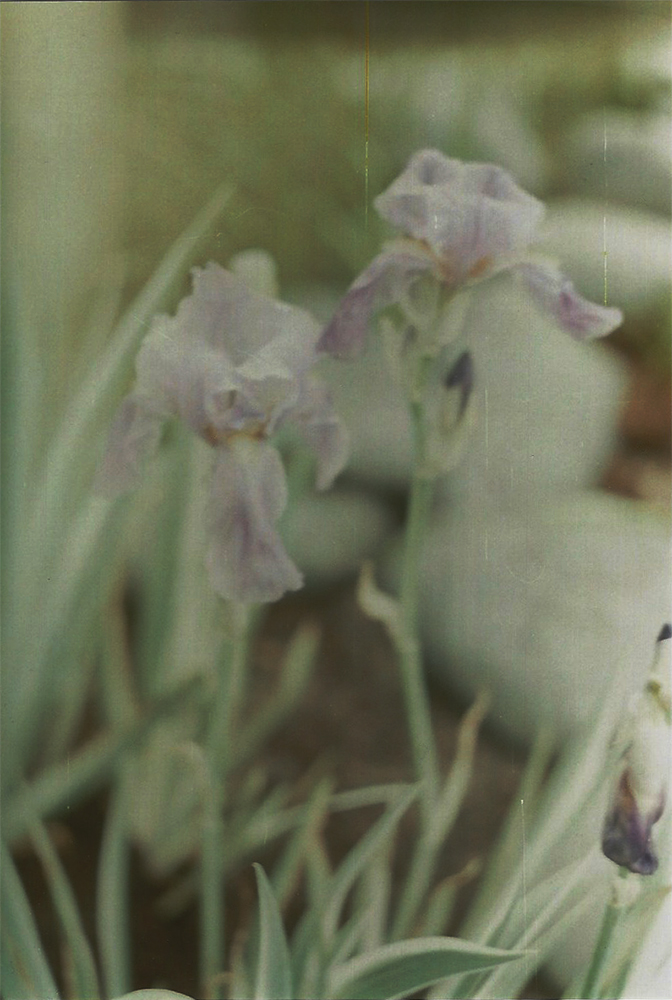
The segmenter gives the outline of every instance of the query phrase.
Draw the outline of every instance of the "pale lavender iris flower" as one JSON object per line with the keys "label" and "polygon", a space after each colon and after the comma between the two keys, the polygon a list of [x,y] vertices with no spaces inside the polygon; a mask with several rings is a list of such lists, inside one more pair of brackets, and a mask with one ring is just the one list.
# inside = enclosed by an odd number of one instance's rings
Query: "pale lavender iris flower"
{"label": "pale lavender iris flower", "polygon": [[308,312],[256,293],[234,275],[214,263],[193,270],[193,292],[180,303],[176,316],[159,315],[154,319],[136,360],[137,379],[133,391],[123,402],[112,427],[108,447],[97,477],[96,488],[108,494],[126,491],[136,483],[145,460],[158,448],[164,420],[176,416],[213,447],[215,455],[210,512],[210,544],[206,559],[213,586],[222,597],[241,602],[269,602],[302,585],[302,577],[285,550],[276,526],[288,496],[281,456],[267,439],[287,424],[294,426],[317,455],[317,488],[327,488],[345,463],[347,447],[346,433],[332,409],[326,389],[311,371],[318,358],[316,347],[320,331],[318,323]]}
{"label": "pale lavender iris flower", "polygon": [[400,237],[385,248],[354,282],[322,336],[319,348],[337,357],[352,357],[362,349],[370,321],[375,312],[402,301],[418,277],[430,272],[450,294],[507,270],[525,282],[538,306],[579,340],[606,335],[623,321],[620,311],[583,300],[553,262],[531,253],[531,245],[545,211],[542,203],[519,188],[509,174],[498,166],[463,162],[448,158],[434,149],[415,154],[402,174],[373,202],[380,216],[400,231]]}

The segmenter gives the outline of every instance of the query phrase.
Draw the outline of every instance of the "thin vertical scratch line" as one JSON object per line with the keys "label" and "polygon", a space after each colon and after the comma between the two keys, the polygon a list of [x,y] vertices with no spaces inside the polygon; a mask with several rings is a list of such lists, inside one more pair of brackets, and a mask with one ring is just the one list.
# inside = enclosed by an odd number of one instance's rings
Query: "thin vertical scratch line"
{"label": "thin vertical scratch line", "polygon": [[364,110],[365,138],[365,155],[364,159],[365,191],[365,209],[364,216],[365,230],[368,226],[369,188],[369,93],[370,71],[370,19],[369,0],[366,0],[365,7],[365,106]]}
{"label": "thin vertical scratch line", "polygon": [[603,165],[604,187],[604,203],[605,205],[603,219],[603,246],[604,304],[607,305],[608,289],[608,279],[607,270],[608,262],[607,239],[607,214],[606,210],[607,198],[607,130],[606,107],[604,112],[603,133]]}
{"label": "thin vertical scratch line", "polygon": [[484,394],[484,418],[485,450],[485,462],[486,474],[488,470],[489,440],[488,427],[489,414],[488,413],[488,389],[485,387]]}

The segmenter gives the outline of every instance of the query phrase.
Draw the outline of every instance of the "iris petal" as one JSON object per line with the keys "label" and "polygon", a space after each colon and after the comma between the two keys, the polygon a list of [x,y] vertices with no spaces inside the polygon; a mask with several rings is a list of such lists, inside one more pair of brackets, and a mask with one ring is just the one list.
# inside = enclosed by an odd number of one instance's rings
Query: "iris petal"
{"label": "iris petal", "polygon": [[581,340],[604,336],[616,328],[622,321],[622,314],[619,309],[600,305],[584,299],[575,289],[571,281],[567,279],[552,261],[530,261],[516,265],[515,270],[525,283],[540,308],[555,318],[559,324],[577,339]]}
{"label": "iris petal", "polygon": [[144,464],[157,449],[160,439],[164,415],[155,409],[146,401],[135,395],[130,395],[122,403],[112,424],[104,457],[97,471],[94,486],[96,492],[110,496],[122,493],[136,485]]}
{"label": "iris petal", "polygon": [[460,162],[446,157],[437,150],[424,150],[412,157],[406,169],[374,203],[382,217],[406,234],[429,245],[441,259],[444,273],[452,284],[458,284],[467,279],[480,262],[489,261],[495,267],[502,256],[523,251],[528,247],[544,214],[543,204],[518,186],[508,172],[496,165]]}
{"label": "iris petal", "polygon": [[278,600],[287,590],[297,590],[302,584],[302,576],[287,554],[276,526],[287,500],[287,490],[283,466],[277,451],[265,442],[250,439],[241,435],[217,451],[212,484],[211,540],[206,560],[214,590],[224,598],[243,603],[258,603]]}
{"label": "iris petal", "polygon": [[325,327],[317,348],[333,356],[344,359],[356,356],[363,348],[370,320],[374,313],[400,300],[418,275],[433,269],[435,263],[430,255],[420,250],[394,249],[385,251],[376,257],[349,289],[329,324]]}
{"label": "iris petal", "polygon": [[308,377],[304,380],[299,398],[296,405],[288,415],[292,423],[317,457],[317,469],[316,484],[318,489],[323,490],[329,487],[346,462],[349,448],[349,437],[345,428],[332,408],[330,395],[324,383],[317,379]]}

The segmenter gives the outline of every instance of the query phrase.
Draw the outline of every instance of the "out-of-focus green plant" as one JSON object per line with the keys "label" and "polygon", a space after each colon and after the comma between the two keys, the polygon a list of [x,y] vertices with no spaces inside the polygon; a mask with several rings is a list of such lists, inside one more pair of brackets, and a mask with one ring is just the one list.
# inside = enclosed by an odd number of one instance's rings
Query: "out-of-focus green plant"
{"label": "out-of-focus green plant", "polygon": [[[3,519],[3,544],[16,585],[7,599],[4,759],[2,972],[7,998],[58,997],[57,977],[46,962],[31,909],[7,846],[27,837],[43,868],[67,954],[65,991],[73,997],[170,997],[170,992],[131,990],[130,845],[138,842],[153,870],[166,875],[185,863],[188,870],[173,892],[172,905],[199,898],[200,991],[210,997],[400,998],[424,989],[433,997],[516,996],[585,905],[584,881],[591,855],[549,875],[549,859],[587,803],[604,789],[612,704],[589,739],[568,747],[548,771],[555,746],[552,734],[540,736],[497,848],[485,868],[481,890],[457,938],[444,936],[460,873],[437,885],[437,856],[457,817],[470,781],[478,728],[487,710],[487,697],[480,697],[462,721],[455,759],[443,774],[422,674],[417,625],[421,547],[435,480],[456,462],[469,422],[473,374],[469,354],[450,357],[454,323],[464,320],[463,299],[494,265],[492,250],[469,238],[448,249],[409,234],[381,255],[354,286],[320,344],[352,346],[348,322],[362,338],[374,312],[390,309],[381,328],[409,403],[416,450],[404,564],[398,599],[377,589],[370,567],[362,572],[358,596],[366,613],[385,624],[398,654],[415,768],[415,783],[334,792],[328,780],[320,781],[298,805],[289,786],[270,788],[256,764],[259,749],[301,696],[319,639],[312,624],[300,628],[289,645],[278,689],[250,714],[248,676],[251,642],[261,616],[258,606],[214,598],[203,570],[205,442],[226,450],[247,430],[259,372],[252,364],[218,410],[211,410],[196,442],[173,425],[155,471],[134,499],[105,499],[90,492],[101,437],[128,379],[131,360],[152,317],[171,294],[205,233],[228,203],[229,189],[220,191],[173,248],[110,338],[109,346],[54,434],[34,493],[22,477],[26,454],[10,453],[9,518]],[[95,950],[87,938],[76,900],[44,821],[103,785],[110,791],[98,868]],[[581,332],[615,323],[615,313],[581,300],[551,265],[516,257],[499,244],[507,268],[519,266],[543,305]],[[487,211],[493,187],[507,210],[515,250],[524,247],[539,206],[494,167],[463,178],[464,213]],[[647,916],[637,903],[618,926],[609,912],[586,980],[593,993],[615,979],[623,989],[633,946]],[[272,870],[255,867],[259,905],[244,944],[225,925],[225,885],[272,840],[279,848]],[[334,869],[324,844],[323,828],[332,812],[379,804],[384,811]],[[441,187],[431,219],[455,211],[442,185],[464,167],[430,152],[410,195]],[[5,432],[30,452],[30,437],[19,433],[31,397],[6,369]],[[414,807],[419,825],[397,896],[392,882],[392,858],[401,820]],[[104,721],[102,733],[77,746],[74,739],[86,700],[95,702]],[[281,913],[302,878],[306,904],[291,936],[286,932]],[[21,296],[10,302],[13,363],[32,331],[21,328]],[[169,406],[183,417],[181,370],[169,372]],[[121,591],[130,580],[138,618],[131,638]],[[251,310],[277,308],[256,303],[227,277],[224,286]],[[253,409],[253,446],[266,447],[267,425]],[[278,505],[263,494],[260,516],[274,522]],[[244,542],[254,531],[236,507]],[[662,874],[649,890],[660,895]],[[501,230],[483,228],[497,242]]]}

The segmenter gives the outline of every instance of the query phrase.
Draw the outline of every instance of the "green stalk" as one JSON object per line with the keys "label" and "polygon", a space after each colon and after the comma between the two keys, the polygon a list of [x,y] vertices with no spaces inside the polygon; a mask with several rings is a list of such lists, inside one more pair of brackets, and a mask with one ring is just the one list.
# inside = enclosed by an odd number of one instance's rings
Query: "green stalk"
{"label": "green stalk", "polygon": [[210,788],[206,798],[200,864],[200,981],[207,1000],[218,1000],[221,994],[221,975],[223,971],[225,948],[225,904],[223,880],[225,835],[223,815],[226,798],[226,782],[231,763],[234,730],[245,691],[245,681],[251,623],[254,617],[248,607],[232,604],[229,609],[232,617],[232,634],[228,650],[228,656],[218,672],[215,700],[206,738],[206,755]]}
{"label": "green stalk", "polygon": [[429,822],[423,826],[397,911],[392,931],[392,940],[402,939],[412,932],[422,902],[430,887],[440,850],[454,824],[471,781],[478,729],[488,708],[489,698],[483,692],[461,722],[455,759],[441,792],[436,795]]}
{"label": "green stalk", "polygon": [[121,996],[131,990],[132,976],[130,917],[130,890],[129,883],[130,847],[127,820],[129,801],[127,790],[127,780],[121,767],[108,809],[99,858],[96,904],[96,925],[101,967],[107,995],[111,997]]}
{"label": "green stalk", "polygon": [[429,825],[439,786],[439,771],[432,725],[429,699],[425,683],[418,632],[419,586],[422,551],[434,490],[434,480],[421,474],[424,461],[426,435],[422,394],[432,360],[423,358],[419,366],[415,397],[410,406],[414,452],[414,470],[407,518],[400,590],[400,600],[402,624],[401,636],[397,642],[401,677],[416,777],[423,789],[421,804],[424,826]]}
{"label": "green stalk", "polygon": [[[612,942],[616,927],[623,910],[623,906],[618,904],[617,899],[613,898],[607,904],[589,968],[580,995],[588,1000],[599,997],[601,992],[599,988],[611,949]],[[621,879],[626,879],[628,875],[627,869],[619,868],[618,874]]]}
{"label": "green stalk", "polygon": [[40,861],[49,886],[51,897],[61,929],[66,960],[69,960],[73,994],[95,1000],[100,996],[100,990],[96,967],[91,948],[84,930],[77,902],[70,882],[58,854],[44,825],[38,818],[34,817],[29,828],[29,834],[35,851]]}
{"label": "green stalk", "polygon": [[225,924],[224,915],[224,896],[222,882],[222,865],[224,845],[224,832],[219,791],[216,779],[210,769],[211,784],[210,793],[206,796],[201,850],[199,907],[200,915],[200,925],[199,944],[200,948],[199,965],[201,987],[206,1000],[219,1000],[221,994],[218,987],[223,969]]}

